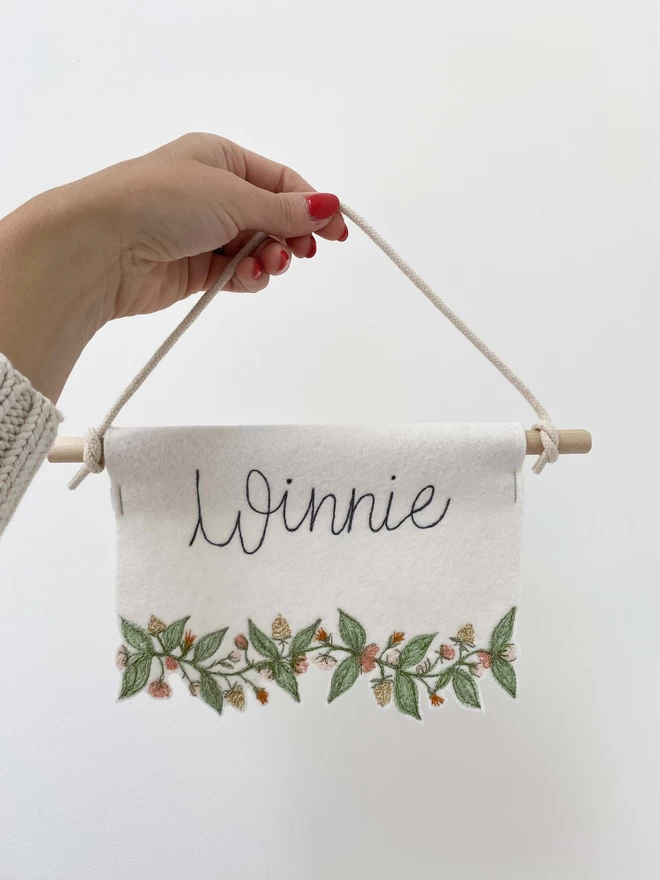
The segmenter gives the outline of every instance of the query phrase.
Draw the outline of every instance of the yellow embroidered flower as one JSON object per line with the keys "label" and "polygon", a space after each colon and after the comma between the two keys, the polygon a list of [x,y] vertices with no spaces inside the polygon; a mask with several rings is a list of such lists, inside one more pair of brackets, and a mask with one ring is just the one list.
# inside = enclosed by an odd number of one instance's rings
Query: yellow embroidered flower
{"label": "yellow embroidered flower", "polygon": [[389,681],[384,681],[375,685],[373,689],[374,694],[377,704],[381,707],[385,707],[391,702],[392,696],[392,683]]}
{"label": "yellow embroidered flower", "polygon": [[232,687],[226,695],[228,702],[236,708],[241,711],[245,710],[246,706],[245,694],[242,686],[237,684],[232,686]]}
{"label": "yellow embroidered flower", "polygon": [[152,615],[148,624],[147,631],[152,635],[156,635],[164,631],[167,627],[165,623],[160,619],[154,615]]}
{"label": "yellow embroidered flower", "polygon": [[272,636],[274,640],[281,641],[285,641],[289,639],[292,634],[290,626],[287,620],[280,613],[272,623]]}
{"label": "yellow embroidered flower", "polygon": [[459,628],[456,638],[458,642],[462,642],[469,645],[474,645],[475,632],[473,625],[469,623]]}

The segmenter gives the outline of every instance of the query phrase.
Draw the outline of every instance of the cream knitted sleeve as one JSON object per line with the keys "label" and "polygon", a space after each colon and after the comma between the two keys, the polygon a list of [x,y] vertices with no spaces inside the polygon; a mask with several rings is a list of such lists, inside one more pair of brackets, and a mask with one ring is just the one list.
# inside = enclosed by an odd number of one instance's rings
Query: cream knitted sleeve
{"label": "cream knitted sleeve", "polygon": [[30,482],[52,446],[62,417],[54,405],[45,397],[33,388],[28,380],[15,370],[7,359],[0,353],[0,535]]}

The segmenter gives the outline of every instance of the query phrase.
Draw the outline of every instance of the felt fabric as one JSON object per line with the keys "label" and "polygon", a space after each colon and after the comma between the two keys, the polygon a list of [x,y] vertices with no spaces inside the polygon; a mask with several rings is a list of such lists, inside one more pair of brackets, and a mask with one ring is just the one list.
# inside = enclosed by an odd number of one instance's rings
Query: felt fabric
{"label": "felt fabric", "polygon": [[123,640],[117,659],[122,675],[122,698],[145,691],[158,699],[172,696],[172,676],[182,677],[188,690],[222,715],[267,703],[269,712],[291,712],[293,702],[327,698],[362,700],[372,712],[389,706],[418,720],[451,697],[460,705],[478,709],[498,685],[513,696],[516,690],[514,631],[523,504],[522,468],[526,438],[521,424],[389,426],[278,426],[111,429],[104,440],[118,539],[117,601]]}

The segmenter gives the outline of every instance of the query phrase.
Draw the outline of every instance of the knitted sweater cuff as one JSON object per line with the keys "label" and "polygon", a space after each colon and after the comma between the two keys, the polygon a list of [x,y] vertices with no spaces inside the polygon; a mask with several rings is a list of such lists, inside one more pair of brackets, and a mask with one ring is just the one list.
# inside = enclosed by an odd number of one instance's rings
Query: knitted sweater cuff
{"label": "knitted sweater cuff", "polygon": [[28,380],[12,367],[7,358],[0,354],[0,535],[27,487],[52,446],[62,417],[54,405],[45,397],[33,388]]}

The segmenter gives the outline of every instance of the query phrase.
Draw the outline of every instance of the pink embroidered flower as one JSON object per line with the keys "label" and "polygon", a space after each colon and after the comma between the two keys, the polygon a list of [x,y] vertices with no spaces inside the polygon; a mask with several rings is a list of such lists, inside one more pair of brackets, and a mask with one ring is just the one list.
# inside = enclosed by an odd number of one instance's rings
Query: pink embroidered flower
{"label": "pink embroidered flower", "polygon": [[307,672],[309,665],[306,654],[301,654],[296,656],[294,663],[294,671],[295,675],[301,675]]}
{"label": "pink embroidered flower", "polygon": [[115,661],[117,669],[121,670],[125,669],[128,661],[129,653],[127,648],[123,644],[117,651]]}
{"label": "pink embroidered flower", "polygon": [[247,638],[244,634],[239,634],[235,637],[234,642],[236,648],[243,651],[247,649],[249,645]]}
{"label": "pink embroidered flower", "polygon": [[163,699],[171,697],[171,687],[163,680],[158,679],[154,681],[149,685],[148,692],[154,697],[158,699]]}
{"label": "pink embroidered flower", "polygon": [[318,668],[322,670],[327,671],[333,668],[337,663],[336,658],[329,654],[322,654],[316,656],[313,661]]}
{"label": "pink embroidered flower", "polygon": [[401,651],[395,648],[387,652],[384,659],[390,664],[394,666],[398,666],[400,661],[401,655]]}
{"label": "pink embroidered flower", "polygon": [[365,673],[369,672],[375,669],[376,667],[375,657],[379,654],[380,650],[379,646],[372,642],[371,644],[367,645],[362,652],[360,660],[362,672]]}
{"label": "pink embroidered flower", "polygon": [[201,687],[200,681],[192,681],[189,686],[190,693],[195,697],[199,694]]}
{"label": "pink embroidered flower", "polygon": [[511,662],[517,659],[517,650],[516,645],[512,644],[508,644],[501,652],[501,657],[505,660]]}
{"label": "pink embroidered flower", "polygon": [[178,668],[178,663],[176,659],[172,657],[168,656],[165,660],[165,665],[168,670],[173,671]]}
{"label": "pink embroidered flower", "polygon": [[230,662],[235,664],[241,662],[242,655],[239,651],[235,650],[228,655],[228,659]]}
{"label": "pink embroidered flower", "polygon": [[439,651],[440,656],[443,660],[452,661],[454,658],[456,653],[454,647],[446,644],[441,644]]}
{"label": "pink embroidered flower", "polygon": [[273,672],[271,668],[267,666],[262,666],[258,671],[261,676],[267,680],[272,680],[274,676]]}
{"label": "pink embroidered flower", "polygon": [[486,670],[490,668],[492,660],[490,653],[482,650],[477,652],[477,657],[479,661],[483,666]]}
{"label": "pink embroidered flower", "polygon": [[481,662],[476,662],[469,665],[469,668],[472,675],[478,678],[482,677],[485,673],[486,669]]}

